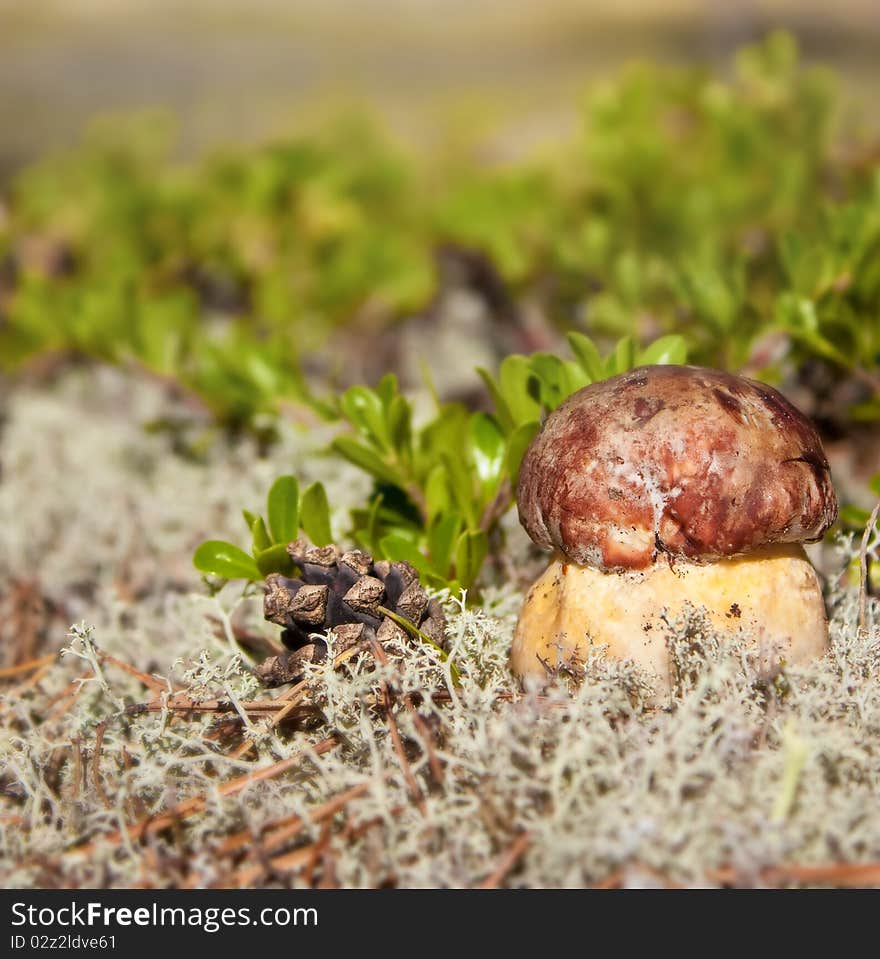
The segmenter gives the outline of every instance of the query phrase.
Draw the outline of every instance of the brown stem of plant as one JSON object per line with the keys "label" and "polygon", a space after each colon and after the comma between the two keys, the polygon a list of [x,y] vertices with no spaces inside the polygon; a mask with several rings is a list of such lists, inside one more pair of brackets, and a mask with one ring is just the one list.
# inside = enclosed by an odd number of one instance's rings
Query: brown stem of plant
{"label": "brown stem of plant", "polygon": [[12,708],[15,701],[30,690],[36,688],[51,670],[54,666],[56,657],[53,655],[52,660],[43,664],[36,669],[27,680],[23,681],[11,692],[6,696],[5,700],[0,705],[0,716],[4,715]]}
{"label": "brown stem of plant", "polygon": [[0,669],[0,679],[7,679],[39,668],[53,663],[57,658],[57,653],[52,653],[17,665]]}
{"label": "brown stem of plant", "polygon": [[[424,801],[424,797],[413,772],[405,751],[393,711],[390,691],[387,683],[383,680],[381,684],[381,693],[383,701],[385,716],[394,747],[412,799],[416,804],[423,815],[427,812]],[[375,657],[384,666],[388,666],[388,659],[378,640],[372,639],[372,645]]]}
{"label": "brown stem of plant", "polygon": [[481,883],[479,888],[486,889],[496,889],[523,855],[531,842],[531,834],[523,831],[514,841],[504,853],[493,872]]}
{"label": "brown stem of plant", "polygon": [[[273,852],[297,836],[308,823],[317,823],[332,817],[342,810],[348,803],[369,791],[372,782],[362,782],[315,807],[305,818],[297,814],[269,825],[262,830],[261,837],[264,849]],[[216,850],[216,855],[224,855],[236,852],[247,847],[253,840],[253,835],[249,830],[228,838]]]}
{"label": "brown stem of plant", "polygon": [[91,670],[87,670],[76,677],[58,694],[46,704],[46,713],[44,721],[50,723],[69,711],[78,697],[84,686],[85,681],[91,678],[93,674]]}
{"label": "brown stem of plant", "polygon": [[95,733],[95,742],[93,752],[91,759],[91,771],[94,787],[102,803],[107,810],[113,807],[104,789],[101,781],[100,762],[104,737],[109,721],[105,719],[98,724]]}
{"label": "brown stem of plant", "polygon": [[[785,864],[769,867],[761,871],[760,876],[761,883],[768,886],[796,885],[830,886],[840,888],[864,888],[880,886],[880,862],[868,862],[866,863],[836,863],[816,865],[807,865]],[[736,883],[738,876],[735,870],[729,868],[711,871],[708,878],[721,885],[732,885]]]}
{"label": "brown stem of plant", "polygon": [[[306,678],[280,696],[277,700],[270,701],[273,705],[275,712],[270,724],[272,728],[277,728],[281,723],[302,701],[308,688],[309,682]],[[335,669],[354,656],[360,651],[360,646],[355,646],[335,657],[332,663],[324,666],[322,670],[329,668]],[[252,741],[246,740],[233,754],[233,758],[240,759],[256,746]],[[247,710],[250,704],[242,702],[241,706]]]}
{"label": "brown stem of plant", "polygon": [[[158,833],[204,810],[208,803],[208,796],[204,793],[184,801],[157,815],[149,815],[122,830],[75,847],[75,851],[81,854],[88,854],[99,841],[118,845],[127,837],[133,840]],[[269,766],[246,774],[221,784],[217,787],[217,794],[222,797],[232,796],[242,791],[251,784],[274,778],[299,765],[313,754],[322,755],[339,745],[339,740],[331,735],[313,746],[309,752],[303,751]]]}
{"label": "brown stem of plant", "polygon": [[166,680],[141,671],[122,660],[99,649],[96,653],[101,664],[109,664],[132,676],[148,688],[163,692],[184,688],[178,684],[171,684]]}
{"label": "brown stem of plant", "polygon": [[258,841],[265,857],[299,835],[307,824],[323,824],[322,838],[315,843],[268,858],[266,863],[247,864],[237,868],[223,885],[249,886],[265,874],[267,864],[274,871],[289,871],[300,868],[307,870],[310,863],[314,865],[319,855],[329,844],[331,820],[353,800],[369,790],[371,782],[364,782],[334,797],[312,810],[307,817],[294,816],[266,828],[258,838],[249,831],[240,833],[226,840],[216,851],[216,855],[235,853]]}

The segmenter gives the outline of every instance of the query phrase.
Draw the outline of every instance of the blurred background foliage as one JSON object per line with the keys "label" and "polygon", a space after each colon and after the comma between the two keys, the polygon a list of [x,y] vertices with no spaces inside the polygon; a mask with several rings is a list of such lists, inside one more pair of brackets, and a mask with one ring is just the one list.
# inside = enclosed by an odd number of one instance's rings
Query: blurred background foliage
{"label": "blurred background foliage", "polygon": [[346,387],[402,364],[399,346],[380,334],[418,317],[424,327],[416,349],[430,365],[432,327],[455,326],[438,306],[449,283],[468,289],[487,316],[478,334],[499,353],[558,345],[565,330],[578,329],[603,342],[628,334],[643,344],[667,332],[685,335],[693,361],[781,378],[780,360],[801,371],[814,359],[856,385],[831,419],[879,419],[880,189],[876,138],[846,118],[832,72],[801,63],[794,38],[780,31],[736,53],[729,78],[696,66],[635,65],[604,81],[585,99],[579,131],[538,153],[501,164],[475,162],[472,141],[421,154],[400,144],[369,113],[345,114],[316,132],[246,148],[229,146],[186,161],[175,154],[175,125],[167,112],[96,121],[76,146],[38,158],[11,177],[5,187],[0,230],[0,353],[7,370],[48,351],[136,364],[159,376],[177,379],[225,423],[238,425],[308,394],[304,371],[319,372]]}
{"label": "blurred background foliage", "polygon": [[[625,23],[599,3],[593,17],[607,29],[587,41],[577,4],[554,0],[551,16],[527,4],[478,4],[471,15],[455,0],[441,19],[421,3],[338,3],[293,5],[285,29],[302,44],[312,35],[351,53],[349,80],[381,74],[397,96],[364,87],[361,106],[333,107],[316,95],[294,132],[272,137],[247,125],[196,135],[176,94],[163,109],[100,117],[64,146],[36,151],[7,134],[0,191],[0,362],[5,373],[31,374],[83,359],[122,364],[167,383],[212,422],[272,435],[273,417],[292,410],[349,424],[335,449],[376,479],[375,495],[353,521],[358,540],[378,554],[442,557],[425,575],[466,585],[477,573],[498,519],[509,506],[519,456],[542,415],[574,387],[657,354],[744,372],[783,386],[819,425],[829,443],[876,451],[880,418],[880,138],[865,107],[876,76],[864,67],[864,44],[876,27],[869,6],[850,0],[838,13],[853,39],[840,57],[833,30],[822,32],[808,16],[793,17],[808,45],[821,35],[835,67],[817,65],[802,54],[794,34],[778,29],[737,47],[738,33],[762,33],[766,5],[750,4],[727,16],[710,4],[639,4],[639,16]],[[219,39],[266,27],[282,8],[266,1],[246,11],[235,3],[186,7],[194,32],[200,15],[220,18]],[[8,50],[39,49],[45,23],[5,6]],[[651,24],[665,24],[649,46],[656,56],[626,65],[600,37],[645,38]],[[436,398],[435,418],[420,426],[401,390],[426,383]],[[693,56],[694,6],[714,24],[703,54]],[[866,501],[867,480],[880,463],[869,455],[844,498]],[[539,74],[533,95],[518,111],[491,102],[500,87],[515,101]],[[427,90],[472,86],[467,99],[439,102]],[[232,76],[213,92],[229,99],[227,119],[238,117]],[[500,50],[479,43],[477,24],[507,39]],[[369,64],[384,51],[393,58],[383,73]],[[770,3],[766,10],[790,14],[799,5]],[[157,73],[150,88],[160,100],[165,81]],[[432,29],[434,48],[441,61],[424,55]],[[408,104],[403,123],[389,103]]]}

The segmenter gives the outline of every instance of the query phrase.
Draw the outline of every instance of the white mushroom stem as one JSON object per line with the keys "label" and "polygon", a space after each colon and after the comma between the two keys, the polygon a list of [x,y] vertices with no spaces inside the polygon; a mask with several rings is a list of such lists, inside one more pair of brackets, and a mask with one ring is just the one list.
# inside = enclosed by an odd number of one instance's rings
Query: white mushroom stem
{"label": "white mushroom stem", "polygon": [[515,630],[510,665],[517,676],[547,676],[547,670],[572,659],[585,660],[591,646],[606,646],[608,656],[631,660],[657,674],[663,688],[669,688],[670,668],[663,614],[670,620],[684,614],[686,604],[704,609],[720,633],[744,632],[768,659],[796,663],[824,655],[828,642],[827,618],[817,575],[800,544],[766,546],[746,555],[704,564],[659,560],[646,571],[605,572],[555,559],[529,591]]}

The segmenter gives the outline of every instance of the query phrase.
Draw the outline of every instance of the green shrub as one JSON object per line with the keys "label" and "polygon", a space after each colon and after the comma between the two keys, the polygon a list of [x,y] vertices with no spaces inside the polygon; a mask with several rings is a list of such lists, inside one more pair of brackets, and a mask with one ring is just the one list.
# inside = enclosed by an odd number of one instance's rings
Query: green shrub
{"label": "green shrub", "polygon": [[[687,346],[679,336],[662,337],[643,351],[624,338],[604,361],[594,343],[580,333],[569,333],[568,341],[574,358],[568,361],[550,354],[510,355],[501,364],[497,378],[481,370],[494,404],[494,413],[472,412],[460,403],[438,403],[435,415],[422,426],[414,425],[411,403],[401,394],[395,375],[387,374],[375,389],[355,385],[339,397],[334,414],[348,430],[335,437],[332,450],[371,476],[375,486],[366,504],[352,512],[349,538],[378,558],[412,563],[426,584],[455,592],[477,586],[487,556],[502,551],[500,520],[513,505],[519,464],[543,417],[576,389],[646,363],[685,363]],[[283,476],[272,486],[267,505],[269,522],[245,510],[244,516],[253,538],[253,559],[233,544],[217,541],[202,543],[193,560],[200,571],[226,578],[260,579],[271,572],[289,573],[291,564],[283,546],[296,538],[300,525],[317,546],[330,541],[327,498],[320,484],[306,491],[300,503],[296,478]]]}

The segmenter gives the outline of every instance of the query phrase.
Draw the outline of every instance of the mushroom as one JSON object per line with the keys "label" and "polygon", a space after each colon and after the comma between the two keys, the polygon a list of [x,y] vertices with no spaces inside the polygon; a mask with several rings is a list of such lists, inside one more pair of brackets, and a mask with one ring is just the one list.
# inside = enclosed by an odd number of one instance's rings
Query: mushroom
{"label": "mushroom", "polygon": [[703,608],[720,634],[742,631],[773,661],[800,662],[823,655],[828,643],[827,617],[818,578],[801,544],[818,540],[837,517],[837,502],[822,444],[811,422],[776,390],[762,383],[713,369],[668,365],[642,367],[581,389],[550,414],[524,456],[516,495],[521,523],[538,546],[555,550],[550,566],[529,591],[515,629],[510,664],[517,676],[542,675],[570,660],[585,659],[591,645],[607,647],[607,655],[632,660],[656,673],[664,689],[670,685],[670,667],[662,620],[681,616],[688,606]]}

